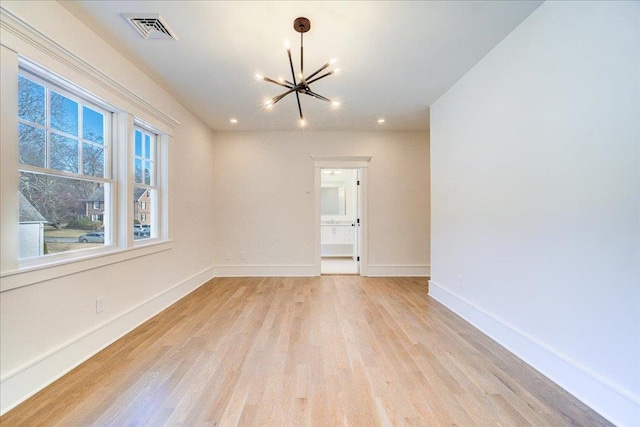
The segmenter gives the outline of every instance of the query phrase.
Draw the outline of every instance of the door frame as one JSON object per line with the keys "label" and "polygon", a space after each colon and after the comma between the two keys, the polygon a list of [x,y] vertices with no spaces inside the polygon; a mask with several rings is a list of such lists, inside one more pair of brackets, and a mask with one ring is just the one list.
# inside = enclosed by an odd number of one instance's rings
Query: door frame
{"label": "door frame", "polygon": [[371,156],[311,156],[314,163],[314,258],[314,273],[316,277],[321,275],[321,188],[321,169],[331,168],[336,169],[359,169],[360,183],[361,188],[360,192],[362,200],[359,204],[362,210],[359,212],[360,226],[356,233],[356,238],[360,239],[359,251],[360,253],[359,274],[362,276],[368,276],[368,218],[367,214],[368,202],[368,170],[371,159]]}

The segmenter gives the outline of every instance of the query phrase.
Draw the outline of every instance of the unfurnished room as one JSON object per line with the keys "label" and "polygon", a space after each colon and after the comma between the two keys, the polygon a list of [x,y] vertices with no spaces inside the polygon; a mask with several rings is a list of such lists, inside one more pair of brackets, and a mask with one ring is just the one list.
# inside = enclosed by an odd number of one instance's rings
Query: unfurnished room
{"label": "unfurnished room", "polygon": [[182,1],[0,0],[0,426],[97,426],[308,425],[609,426],[640,427],[640,1]]}

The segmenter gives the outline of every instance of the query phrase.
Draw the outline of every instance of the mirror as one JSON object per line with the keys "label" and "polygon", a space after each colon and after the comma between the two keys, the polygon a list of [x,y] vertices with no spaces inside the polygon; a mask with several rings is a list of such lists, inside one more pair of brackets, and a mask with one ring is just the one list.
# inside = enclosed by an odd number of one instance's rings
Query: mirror
{"label": "mirror", "polygon": [[346,204],[345,187],[321,187],[321,215],[346,215]]}

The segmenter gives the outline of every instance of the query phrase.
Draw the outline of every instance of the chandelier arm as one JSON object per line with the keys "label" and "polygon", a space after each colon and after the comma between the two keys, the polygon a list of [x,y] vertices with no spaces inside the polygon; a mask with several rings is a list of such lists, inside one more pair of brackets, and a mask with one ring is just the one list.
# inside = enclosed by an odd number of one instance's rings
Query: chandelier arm
{"label": "chandelier arm", "polygon": [[303,114],[302,112],[300,100],[299,95],[299,94],[296,90],[295,95],[296,93],[296,98],[298,107],[300,120],[304,120]]}
{"label": "chandelier arm", "polygon": [[297,81],[295,76],[295,72],[293,66],[292,58],[290,49],[287,49],[288,56],[293,82],[295,86],[295,87],[290,90],[289,92],[284,94],[283,96],[293,91],[295,91],[298,108],[300,117],[300,120],[304,120],[299,97],[298,90],[302,88],[303,88],[303,86],[297,84]]}
{"label": "chandelier arm", "polygon": [[332,100],[309,90],[308,90],[304,93],[315,98],[321,100],[331,103],[332,103]]}
{"label": "chandelier arm", "polygon": [[302,114],[302,106],[300,104],[300,95],[299,97],[298,92],[296,92],[296,99],[298,102],[298,111],[300,114],[300,120],[304,120],[304,116]]}
{"label": "chandelier arm", "polygon": [[293,88],[293,85],[288,85],[286,81],[283,83],[279,81],[274,80],[267,77],[263,77],[263,80],[289,89]]}
{"label": "chandelier arm", "polygon": [[283,98],[289,94],[295,91],[297,96],[298,92],[297,91],[305,88],[303,84],[299,84],[292,88],[291,88],[287,91],[277,96],[272,98],[272,105],[276,103]]}
{"label": "chandelier arm", "polygon": [[307,80],[311,79],[317,75],[319,73],[328,67],[329,67],[330,63],[328,62],[326,63],[316,71],[310,75],[306,78]]}
{"label": "chandelier arm", "polygon": [[321,75],[321,76],[307,82],[307,85],[309,85],[313,83],[314,82],[331,75],[335,73],[335,71],[331,71]]}
{"label": "chandelier arm", "polygon": [[290,49],[288,47],[287,51],[290,67],[291,72],[294,85],[297,85],[297,81],[295,76],[295,72],[293,66],[292,58]]}
{"label": "chandelier arm", "polygon": [[279,95],[272,98],[272,105],[276,103],[282,99],[289,94],[295,91],[296,89],[294,88],[292,89],[287,91]]}

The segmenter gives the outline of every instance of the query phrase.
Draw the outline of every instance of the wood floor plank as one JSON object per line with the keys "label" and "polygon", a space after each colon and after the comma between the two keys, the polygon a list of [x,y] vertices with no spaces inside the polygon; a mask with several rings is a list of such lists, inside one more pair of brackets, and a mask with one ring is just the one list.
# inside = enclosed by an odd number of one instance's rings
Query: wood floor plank
{"label": "wood floor plank", "polygon": [[427,295],[426,278],[367,278],[335,275],[312,278],[218,278],[207,283],[0,418],[1,426],[206,425],[284,425],[355,426],[398,425],[609,426],[607,421]]}

